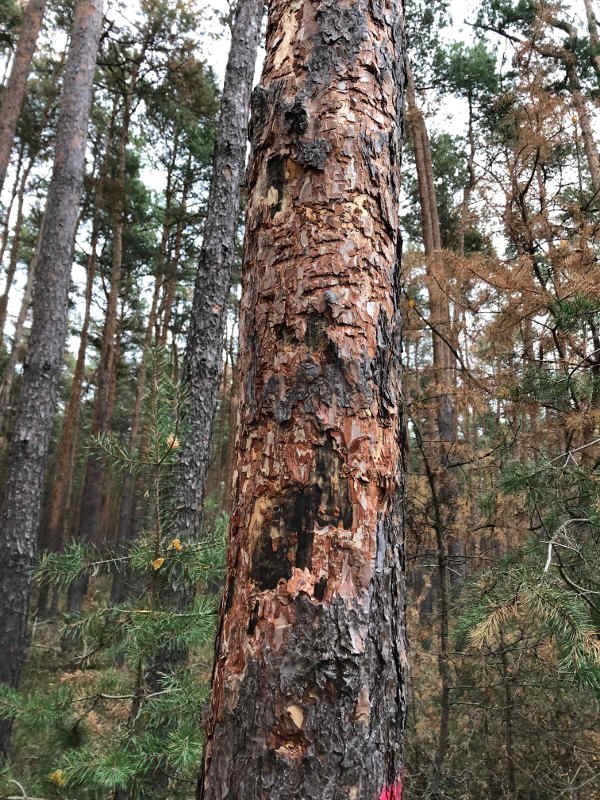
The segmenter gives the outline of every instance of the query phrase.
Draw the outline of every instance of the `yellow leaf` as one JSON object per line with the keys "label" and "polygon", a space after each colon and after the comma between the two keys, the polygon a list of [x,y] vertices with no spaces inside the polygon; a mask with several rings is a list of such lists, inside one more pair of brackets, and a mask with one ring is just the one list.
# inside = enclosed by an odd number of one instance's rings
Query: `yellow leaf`
{"label": "yellow leaf", "polygon": [[64,786],[66,782],[66,775],[62,769],[57,769],[48,775],[48,780],[58,787]]}
{"label": "yellow leaf", "polygon": [[178,538],[174,538],[168,547],[167,550],[175,549],[179,552],[182,548],[182,545],[180,539]]}
{"label": "yellow leaf", "polygon": [[410,298],[408,302],[409,307],[412,308],[415,306],[415,302],[414,299]]}
{"label": "yellow leaf", "polygon": [[163,564],[165,560],[164,557],[160,557],[155,559],[152,563],[152,568],[153,566],[154,571],[157,571]]}
{"label": "yellow leaf", "polygon": [[172,433],[167,437],[167,446],[171,449],[175,449],[179,447],[179,441],[177,437]]}

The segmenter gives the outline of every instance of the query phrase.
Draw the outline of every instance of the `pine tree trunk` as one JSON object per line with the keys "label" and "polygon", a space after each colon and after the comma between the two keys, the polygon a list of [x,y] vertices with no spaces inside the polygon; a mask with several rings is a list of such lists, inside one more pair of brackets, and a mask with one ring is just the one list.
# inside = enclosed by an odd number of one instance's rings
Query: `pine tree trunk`
{"label": "pine tree trunk", "polygon": [[368,3],[274,0],[270,3],[265,64],[261,84],[253,93],[252,143],[240,331],[241,385],[234,505],[229,535],[226,588],[221,608],[203,767],[196,796],[201,799],[252,798],[263,800],[398,800],[402,793],[402,741],[405,712],[406,652],[405,646],[399,351],[398,174],[402,127],[400,88],[403,83],[403,30],[400,3],[392,0]]}
{"label": "pine tree trunk", "polygon": [[182,249],[183,235],[185,224],[185,216],[187,209],[187,200],[190,187],[190,182],[187,178],[184,183],[181,202],[180,218],[177,222],[173,252],[169,256],[165,271],[164,292],[162,306],[162,318],[160,322],[157,343],[159,348],[165,348],[167,341],[175,298]]}
{"label": "pine tree trunk", "polygon": [[24,148],[24,142],[22,142],[20,147],[16,165],[13,186],[5,211],[2,229],[2,235],[0,243],[0,265],[3,262],[10,230],[10,222],[14,203],[18,193],[21,180],[21,171],[23,163]]}
{"label": "pine tree trunk", "polygon": [[[441,283],[441,235],[438,217],[431,150],[424,118],[417,105],[412,73],[407,66],[407,99],[409,124],[413,138],[430,299],[430,321],[432,329],[433,370],[437,396],[436,421],[438,444],[438,463],[433,469],[427,461],[427,455],[423,449],[434,511],[433,525],[436,537],[437,572],[439,584],[439,635],[440,645],[438,664],[441,687],[440,722],[435,767],[431,788],[432,796],[436,797],[441,772],[448,746],[450,705],[449,640],[449,571],[448,554],[453,549],[458,550],[461,544],[455,540],[452,530],[455,521],[458,495],[458,483],[455,475],[449,467],[449,454],[456,440],[456,410],[452,391],[455,387],[456,366],[454,354],[448,345],[451,336],[449,300]],[[463,216],[468,203],[463,208]]]}
{"label": "pine tree trunk", "polygon": [[45,10],[46,0],[30,0],[25,10],[17,47],[9,79],[7,85],[2,93],[0,120],[0,193],[2,190],[9,162],[16,127],[21,111],[28,76]]}
{"label": "pine tree trunk", "polygon": [[183,371],[183,381],[189,388],[189,432],[183,446],[179,461],[176,493],[177,531],[181,538],[198,538],[201,532],[205,481],[209,458],[212,427],[220,383],[224,329],[235,249],[235,231],[238,219],[240,186],[242,180],[246,154],[247,126],[251,90],[263,9],[263,0],[239,0],[232,32],[232,39],[221,101],[221,112],[217,130],[207,216],[195,285],[195,289]]}
{"label": "pine tree trunk", "polygon": [[7,271],[5,288],[0,300],[0,349],[4,340],[4,332],[6,321],[9,295],[12,285],[17,266],[21,240],[21,236],[23,221],[23,207],[26,185],[33,162],[31,159],[22,177],[18,195],[17,212],[17,216],[14,227],[9,264]]}
{"label": "pine tree trunk", "polygon": [[590,62],[596,74],[597,80],[600,81],[600,40],[598,34],[598,27],[596,17],[593,9],[591,0],[584,0],[591,48],[590,58]]}
{"label": "pine tree trunk", "polygon": [[[64,417],[63,428],[57,451],[57,461],[49,500],[46,527],[40,531],[40,546],[54,552],[61,550],[64,541],[65,523],[68,516],[77,438],[77,423],[84,375],[94,281],[96,270],[99,220],[97,212],[94,217],[91,240],[91,250],[87,266],[85,308],[78,353],[71,386],[68,405]],[[46,603],[47,591],[42,586],[38,603],[38,611],[42,616],[47,612]],[[99,200],[99,192],[96,192],[96,207]]]}
{"label": "pine tree trunk", "polygon": [[[117,363],[116,352],[116,336],[118,317],[118,302],[121,284],[124,214],[124,197],[126,189],[126,151],[129,135],[131,105],[137,74],[136,69],[127,89],[124,105],[122,126],[118,142],[116,179],[112,199],[112,256],[110,286],[107,302],[100,357],[96,378],[96,389],[94,401],[94,414],[90,434],[93,438],[109,429],[112,414],[111,405],[111,387],[114,380]],[[102,458],[98,453],[92,452],[87,460],[82,494],[78,538],[83,543],[97,542],[105,505],[104,464]],[[67,607],[70,614],[79,614],[88,585],[88,576],[84,575],[69,585],[67,596]]]}
{"label": "pine tree trunk", "polygon": [[592,128],[592,121],[585,97],[583,95],[580,82],[576,72],[575,60],[572,53],[566,51],[563,60],[567,74],[571,94],[581,130],[592,186],[596,195],[600,192],[600,157]]}
{"label": "pine tree trunk", "polygon": [[15,327],[10,355],[4,370],[0,387],[0,429],[3,433],[10,429],[9,419],[11,410],[11,397],[16,367],[20,360],[26,361],[27,345],[25,339],[25,326],[32,300],[36,269],[40,254],[40,242],[38,238],[38,246],[29,266],[26,282]]}
{"label": "pine tree trunk", "polygon": [[[102,0],[80,0],[76,9],[56,135],[56,154],[42,230],[40,252],[33,301],[33,319],[28,358],[24,370],[20,404],[10,456],[10,470],[0,517],[4,557],[0,563],[0,594],[3,612],[0,616],[0,681],[17,687],[25,654],[32,569],[36,555],[38,526],[46,463],[67,331],[67,309],[75,231],[83,184],[87,129],[96,59],[103,15]],[[0,757],[6,757],[10,738],[11,721],[0,723]]]}
{"label": "pine tree trunk", "polygon": [[[156,322],[158,301],[162,280],[156,277],[152,301],[144,339],[143,348],[137,375],[136,397],[132,417],[129,447],[131,453],[141,458],[140,445],[143,402],[146,384],[146,376],[151,345]],[[135,501],[136,475],[125,475],[122,491],[117,529],[116,548],[119,553],[124,552],[133,537],[133,516]],[[126,578],[128,571],[126,566],[114,572],[111,588],[111,603],[115,605],[123,601],[126,593]]]}

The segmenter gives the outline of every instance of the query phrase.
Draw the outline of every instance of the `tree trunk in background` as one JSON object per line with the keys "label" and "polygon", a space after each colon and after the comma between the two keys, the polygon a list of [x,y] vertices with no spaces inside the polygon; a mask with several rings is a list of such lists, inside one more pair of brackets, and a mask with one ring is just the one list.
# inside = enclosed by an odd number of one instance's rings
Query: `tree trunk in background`
{"label": "tree trunk in background", "polygon": [[21,171],[23,163],[24,147],[23,141],[20,146],[15,171],[15,175],[12,190],[7,204],[2,227],[2,235],[0,245],[0,266],[3,262],[10,230],[10,220],[14,203],[19,189],[21,178]]}
{"label": "tree trunk in background", "polygon": [[33,163],[33,159],[31,159],[22,177],[18,195],[17,214],[13,235],[9,265],[7,271],[5,289],[0,299],[0,348],[2,347],[6,322],[8,303],[9,296],[17,266],[21,240],[21,234],[23,222],[23,205],[27,180]]}
{"label": "tree trunk in background", "polygon": [[[112,415],[111,388],[114,380],[117,363],[116,350],[116,337],[118,317],[118,303],[121,281],[126,182],[126,150],[128,142],[132,99],[139,67],[138,63],[126,92],[121,131],[119,135],[115,184],[112,190],[112,257],[110,287],[103,331],[101,351],[97,372],[93,419],[89,437],[94,437],[109,430]],[[92,452],[87,459],[85,477],[82,494],[78,540],[84,543],[98,541],[104,502],[103,496],[105,471],[102,456],[96,452]],[[69,585],[67,596],[67,610],[74,615],[80,613],[83,599],[87,591],[88,578],[87,573]]]}
{"label": "tree trunk in background", "polygon": [[173,252],[169,254],[166,266],[165,273],[162,307],[162,318],[159,322],[159,333],[157,339],[158,348],[165,348],[169,331],[175,298],[182,248],[183,234],[185,226],[188,195],[191,184],[189,170],[186,170],[186,177],[183,188],[181,201],[180,216],[176,226],[175,241]]}
{"label": "tree trunk in background", "polygon": [[587,103],[582,91],[581,84],[577,75],[574,54],[565,50],[564,63],[574,107],[576,111],[580,126],[593,189],[597,196],[600,191],[600,157],[592,129],[593,124]]}
{"label": "tree trunk in background", "polygon": [[32,299],[40,245],[38,241],[38,246],[29,266],[26,282],[15,327],[10,355],[6,365],[0,386],[0,429],[3,433],[10,429],[9,419],[11,407],[11,393],[17,365],[20,359],[26,362],[25,331],[25,326]]}
{"label": "tree trunk in background", "polygon": [[[85,367],[88,336],[91,317],[91,309],[93,290],[97,261],[97,249],[99,229],[98,213],[95,212],[91,238],[91,250],[87,266],[87,270],[84,317],[80,337],[78,353],[71,386],[68,405],[64,415],[63,429],[57,451],[57,459],[52,486],[48,503],[47,524],[40,533],[40,548],[56,552],[60,550],[64,542],[65,522],[69,514],[73,472],[78,435],[78,418]],[[40,589],[38,601],[38,613],[43,616],[47,611],[48,587],[46,583]],[[100,191],[96,191],[95,209],[98,209]]]}
{"label": "tree trunk in background", "polygon": [[267,797],[271,800],[398,800],[402,792],[402,752],[406,673],[401,472],[398,210],[403,71],[403,24],[398,0],[341,4],[328,0],[300,3],[276,0],[270,3],[266,58],[261,85],[253,93],[251,192],[247,207],[244,278],[240,331],[241,389],[234,503],[227,555],[227,582],[220,614],[203,768],[196,796],[204,800]]}
{"label": "tree trunk in background", "polygon": [[600,40],[598,34],[598,27],[596,17],[593,9],[591,0],[584,0],[584,4],[586,13],[588,29],[591,47],[590,62],[596,74],[597,80],[600,81]]}
{"label": "tree trunk in background", "polygon": [[[137,377],[136,396],[132,417],[129,445],[129,449],[132,454],[141,458],[140,445],[143,402],[145,392],[148,363],[157,314],[158,300],[162,283],[162,277],[156,277],[154,289]],[[118,551],[124,551],[132,538],[135,497],[136,475],[126,474],[123,479],[123,489],[120,505],[115,546]],[[124,598],[126,590],[126,583],[127,567],[122,567],[114,572],[111,588],[111,602],[115,605],[121,602]]]}
{"label": "tree trunk in background", "polygon": [[0,193],[2,190],[9,162],[16,126],[20,115],[25,92],[26,84],[45,10],[46,0],[30,0],[25,10],[17,47],[8,83],[2,93],[0,108]]}
{"label": "tree trunk in background", "polygon": [[188,412],[189,428],[179,460],[176,493],[177,533],[180,538],[197,538],[201,535],[204,492],[213,420],[219,390],[223,356],[223,340],[229,290],[235,250],[235,232],[238,220],[240,187],[244,170],[250,97],[263,10],[263,0],[239,0],[233,27],[231,47],[226,70],[213,161],[213,168],[207,215],[196,280],[183,372],[183,381],[189,388],[190,396]]}
{"label": "tree trunk in background", "polygon": [[[0,517],[4,555],[0,565],[0,589],[4,612],[0,620],[0,681],[14,687],[18,684],[26,649],[28,616],[31,585],[31,571],[36,557],[38,526],[46,463],[67,331],[67,309],[75,231],[83,184],[87,131],[96,59],[103,15],[103,0],[80,0],[76,9],[56,135],[56,153],[43,224],[33,303],[33,320],[29,352],[24,370],[21,397],[10,455],[10,470]],[[0,758],[6,756],[10,739],[11,721],[1,721],[0,726]]]}

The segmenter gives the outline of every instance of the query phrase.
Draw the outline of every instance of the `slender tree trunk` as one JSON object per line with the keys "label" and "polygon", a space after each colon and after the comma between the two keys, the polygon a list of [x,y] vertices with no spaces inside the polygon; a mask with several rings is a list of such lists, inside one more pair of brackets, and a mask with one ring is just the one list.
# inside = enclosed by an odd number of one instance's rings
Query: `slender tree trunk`
{"label": "slender tree trunk", "polygon": [[[93,420],[90,435],[94,437],[108,430],[112,416],[111,405],[111,389],[117,364],[116,351],[116,335],[118,319],[118,301],[120,293],[123,249],[124,199],[126,188],[126,150],[129,137],[129,129],[132,99],[139,67],[138,63],[127,88],[124,104],[122,126],[118,142],[116,181],[117,187],[113,194],[112,233],[112,256],[110,286],[107,302],[100,357],[97,372]],[[82,495],[78,540],[87,543],[98,541],[105,500],[103,493],[105,472],[102,457],[97,453],[91,453],[87,460]],[[67,607],[70,614],[79,614],[88,584],[88,576],[84,575],[69,585],[67,596]]]}
{"label": "slender tree trunk", "polygon": [[600,192],[600,158],[592,127],[592,122],[586,100],[583,95],[580,82],[576,70],[574,55],[566,51],[563,60],[567,74],[571,94],[581,130],[593,189],[597,196]]}
{"label": "slender tree trunk", "polygon": [[2,190],[9,162],[17,122],[20,115],[28,76],[45,10],[46,0],[30,0],[25,10],[17,47],[8,83],[2,93],[0,117],[0,193]]}
{"label": "slender tree trunk", "polygon": [[13,282],[17,266],[21,240],[21,236],[23,221],[23,207],[26,185],[33,162],[31,159],[22,177],[18,195],[17,214],[13,235],[9,265],[7,271],[5,289],[0,299],[0,347],[2,347],[6,322],[9,293]]}
{"label": "slender tree trunk", "polygon": [[[75,231],[83,184],[87,130],[97,52],[103,16],[103,0],[80,0],[76,9],[57,128],[55,161],[42,228],[40,252],[33,298],[33,320],[28,358],[24,370],[20,404],[10,456],[10,470],[0,516],[4,555],[0,565],[0,594],[3,612],[0,616],[0,681],[17,687],[25,654],[32,569],[36,554],[39,515],[50,436],[56,403],[59,376],[62,368],[67,327],[67,309]],[[11,727],[10,720],[0,723],[0,758],[8,752]]]}
{"label": "slender tree trunk", "polygon": [[10,222],[13,206],[18,193],[21,180],[21,171],[23,163],[24,147],[24,142],[22,142],[20,147],[15,171],[15,175],[12,189],[4,217],[2,232],[2,236],[0,244],[0,265],[3,262],[10,230]]}
{"label": "slender tree trunk", "polygon": [[191,183],[187,180],[184,184],[181,203],[180,218],[177,223],[175,237],[175,243],[173,251],[168,260],[166,271],[166,279],[164,283],[163,311],[158,340],[158,347],[165,348],[170,326],[177,285],[178,273],[182,249],[183,233],[185,226],[185,217],[187,206],[187,198]]}
{"label": "slender tree trunk", "polygon": [[394,0],[364,4],[317,0],[298,5],[287,0],[271,0],[263,81],[253,92],[252,144],[240,332],[241,388],[235,498],[227,555],[227,582],[220,613],[204,760],[197,796],[203,800],[267,797],[271,800],[398,800],[402,792],[402,753],[406,670],[400,452],[398,200],[403,38],[400,4]]}
{"label": "slender tree trunk", "polygon": [[6,365],[0,386],[0,428],[6,430],[9,426],[7,422],[9,415],[12,389],[16,368],[20,358],[26,362],[25,339],[25,326],[32,299],[35,276],[39,254],[39,241],[38,246],[29,266],[27,278],[15,327],[10,355]]}
{"label": "slender tree trunk", "polygon": [[[176,494],[176,532],[180,539],[201,538],[203,505],[214,414],[219,393],[226,310],[235,250],[235,232],[239,214],[240,190],[245,164],[250,98],[263,11],[263,0],[239,0],[233,25],[231,46],[226,69],[219,122],[217,128],[210,193],[197,274],[183,370],[183,381],[189,390],[188,417],[189,427],[178,463]],[[161,675],[168,674],[187,659],[187,650],[176,643],[160,649],[149,668],[146,678],[149,687],[157,687]],[[175,607],[183,607],[193,595],[193,587],[177,587],[163,586],[161,593],[163,604]]]}
{"label": "slender tree trunk", "polygon": [[238,358],[234,358],[233,348],[230,349],[230,357],[232,368],[232,384],[230,402],[229,407],[227,457],[226,455],[227,471],[224,477],[225,483],[225,495],[223,503],[224,510],[230,515],[232,510],[233,498],[233,472],[235,455],[236,437],[236,423],[239,405],[240,392],[239,371],[239,367]]}
{"label": "slender tree trunk", "polygon": [[[53,551],[61,550],[64,540],[65,522],[68,517],[77,434],[77,426],[83,380],[85,371],[85,362],[90,321],[93,290],[97,261],[97,251],[99,232],[99,221],[97,211],[94,216],[91,240],[91,248],[87,266],[87,271],[84,315],[77,358],[72,381],[68,405],[65,413],[62,433],[57,451],[58,455],[49,502],[46,529],[40,532],[40,546]],[[38,602],[38,612],[45,614],[46,608],[47,587],[41,587]],[[96,207],[98,206],[100,192],[96,191]]]}
{"label": "slender tree trunk", "polygon": [[239,0],[233,27],[231,47],[225,77],[213,162],[213,169],[203,241],[199,261],[183,371],[183,382],[189,387],[190,399],[188,412],[189,430],[180,455],[176,493],[178,535],[182,538],[197,538],[201,535],[204,492],[213,420],[220,382],[224,328],[235,248],[235,233],[239,211],[239,196],[246,155],[247,127],[250,99],[264,0]]}
{"label": "slender tree trunk", "polygon": [[427,461],[427,453],[423,452],[433,500],[436,541],[440,615],[439,630],[440,646],[438,665],[441,687],[440,724],[434,774],[431,789],[433,798],[437,793],[442,769],[448,746],[450,707],[449,703],[450,681],[448,651],[449,627],[448,603],[449,581],[449,552],[452,547],[458,549],[458,543],[453,541],[452,530],[455,518],[458,495],[458,484],[455,476],[449,467],[449,455],[456,440],[456,410],[453,395],[456,372],[455,358],[449,345],[451,339],[449,302],[441,282],[441,235],[438,216],[430,145],[424,118],[417,104],[412,74],[409,66],[407,70],[407,94],[408,118],[414,145],[422,224],[430,296],[433,355],[433,369],[437,395],[436,418],[439,463],[436,469],[432,469]]}
{"label": "slender tree trunk", "polygon": [[[143,400],[146,386],[146,376],[148,368],[148,362],[156,320],[159,294],[162,280],[157,277],[154,289],[152,302],[145,334],[142,353],[137,375],[136,399],[133,411],[129,445],[130,452],[138,455],[141,459],[140,444]],[[134,475],[127,475],[124,480],[123,492],[121,498],[116,545],[117,550],[123,550],[132,538],[136,479]],[[111,603],[116,604],[121,603],[125,595],[127,569],[122,569],[114,573],[111,589]]]}
{"label": "slender tree trunk", "polygon": [[597,80],[600,81],[600,42],[598,34],[598,27],[596,17],[593,9],[591,0],[584,0],[591,47],[591,53],[590,57],[592,66],[596,74]]}

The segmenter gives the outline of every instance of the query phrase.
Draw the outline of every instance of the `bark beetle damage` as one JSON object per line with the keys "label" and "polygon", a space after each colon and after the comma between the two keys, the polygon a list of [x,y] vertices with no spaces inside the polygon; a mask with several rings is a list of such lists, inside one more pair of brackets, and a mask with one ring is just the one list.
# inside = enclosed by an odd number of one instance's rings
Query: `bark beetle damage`
{"label": "bark beetle damage", "polygon": [[[250,576],[260,590],[275,589],[279,581],[291,579],[293,568],[311,570],[315,533],[329,526],[351,530],[353,517],[348,481],[341,476],[342,460],[330,445],[316,447],[315,458],[306,487],[286,489],[272,509],[261,530],[252,552]],[[327,581],[327,576],[319,578],[321,600],[324,595]]]}
{"label": "bark beetle damage", "polygon": [[214,800],[237,797],[277,800],[379,800],[383,787],[395,787],[402,769],[401,742],[405,708],[405,664],[399,383],[397,225],[401,109],[402,29],[399,0],[271,0],[263,78],[253,95],[252,156],[249,169],[240,353],[243,381],[238,423],[234,507],[228,551],[228,581],[223,603],[207,731],[204,770],[198,797]]}

